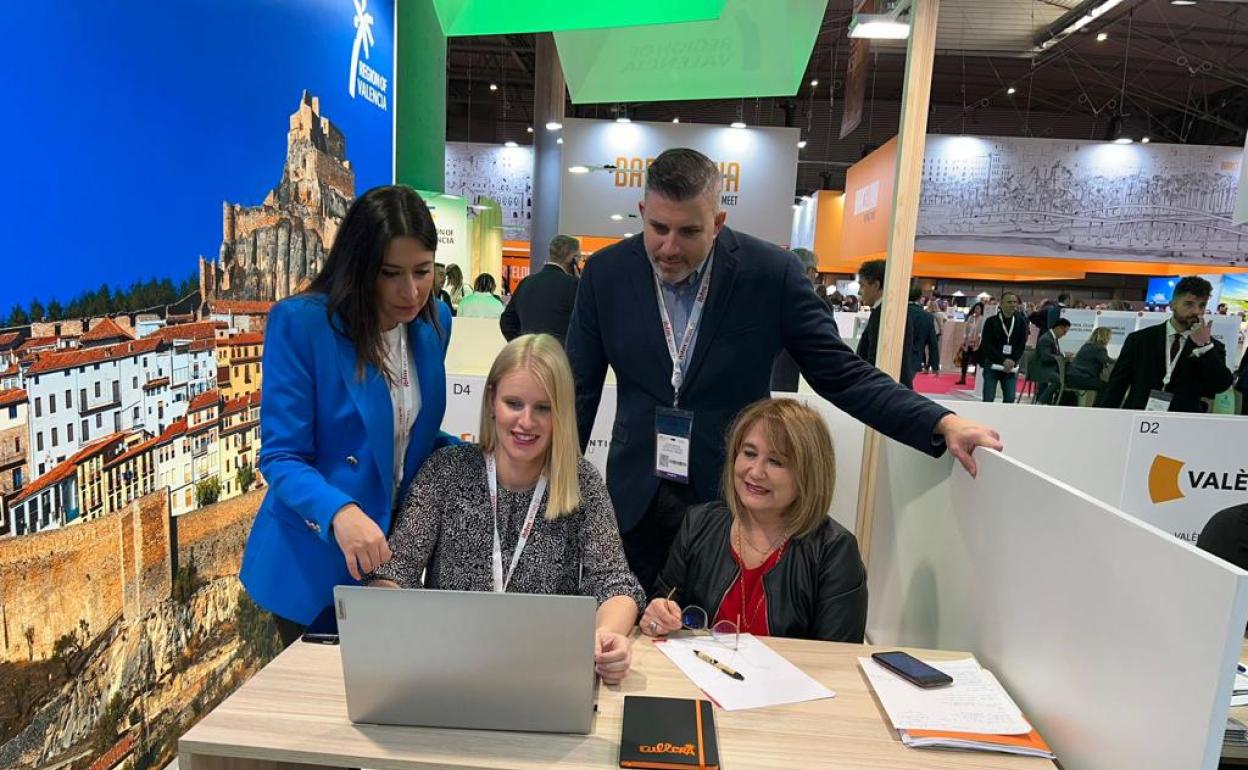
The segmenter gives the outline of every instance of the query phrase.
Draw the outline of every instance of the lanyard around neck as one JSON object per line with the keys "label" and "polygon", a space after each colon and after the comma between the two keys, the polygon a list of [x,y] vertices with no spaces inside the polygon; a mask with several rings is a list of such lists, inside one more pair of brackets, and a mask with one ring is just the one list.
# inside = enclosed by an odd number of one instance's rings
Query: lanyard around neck
{"label": "lanyard around neck", "polygon": [[496,459],[493,454],[486,455],[487,477],[492,510],[493,536],[492,558],[493,590],[500,593],[505,591],[509,583],[530,535],[547,486],[547,479],[544,473],[540,478],[534,490],[532,499],[514,549],[509,568],[504,575],[503,569],[498,519],[498,488]]}
{"label": "lanyard around neck", "polygon": [[657,272],[653,273],[663,332],[667,348],[672,361],[672,371],[671,382],[673,389],[673,406],[677,406],[679,401],[679,393],[683,380],[689,350],[701,318],[709,290],[714,252],[714,248],[706,260],[708,261],[678,349],[675,338],[673,326],[664,300],[661,282]]}

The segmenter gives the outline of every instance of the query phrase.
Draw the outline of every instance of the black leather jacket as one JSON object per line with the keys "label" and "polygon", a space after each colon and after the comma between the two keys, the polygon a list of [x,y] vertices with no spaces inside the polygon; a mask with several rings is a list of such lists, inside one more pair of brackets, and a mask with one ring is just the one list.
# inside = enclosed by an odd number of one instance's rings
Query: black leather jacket
{"label": "black leather jacket", "polygon": [[[867,611],[866,574],[854,535],[829,517],[813,534],[791,540],[775,566],[763,578],[770,634],[782,637],[861,643],[864,637]],[[682,606],[695,605],[705,608],[713,621],[726,594],[741,572],[730,552],[731,513],[723,502],[715,502],[692,507],[687,513],[655,587],[654,596],[666,596],[671,588],[678,588],[673,600]]]}

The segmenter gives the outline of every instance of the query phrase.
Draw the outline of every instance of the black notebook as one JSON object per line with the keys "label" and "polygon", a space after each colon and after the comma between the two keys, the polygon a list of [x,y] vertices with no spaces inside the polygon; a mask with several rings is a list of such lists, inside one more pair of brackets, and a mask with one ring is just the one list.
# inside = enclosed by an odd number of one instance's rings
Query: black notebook
{"label": "black notebook", "polygon": [[625,768],[645,768],[683,770],[690,768],[718,770],[719,762],[712,704],[706,700],[636,696],[625,696],[619,766]]}

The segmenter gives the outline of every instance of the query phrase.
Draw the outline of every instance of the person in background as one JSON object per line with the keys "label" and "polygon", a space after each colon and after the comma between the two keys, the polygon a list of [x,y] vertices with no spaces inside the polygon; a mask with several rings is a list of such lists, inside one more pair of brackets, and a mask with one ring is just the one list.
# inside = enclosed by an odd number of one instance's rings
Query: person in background
{"label": "person in background", "polygon": [[1101,378],[1105,368],[1113,363],[1106,348],[1112,337],[1113,330],[1108,327],[1099,327],[1093,331],[1088,341],[1079,350],[1067,369],[1066,377],[1067,387],[1080,390],[1091,390],[1097,392],[1097,405],[1100,406],[1100,398],[1107,387],[1107,382]]}
{"label": "person in background", "polygon": [[453,313],[457,313],[459,305],[466,293],[464,285],[464,277],[461,269],[457,264],[452,264],[447,267],[446,274],[446,289],[447,293],[450,298],[450,303]]}
{"label": "person in background", "polygon": [[938,373],[940,356],[939,343],[939,334],[934,316],[926,310],[922,300],[922,289],[916,285],[910,289],[907,307],[907,333],[910,338],[911,345],[909,350],[911,371],[916,372],[928,370]]}
{"label": "person in background", "polygon": [[[871,314],[860,338],[856,351],[857,355],[871,365],[875,366],[878,349],[886,267],[885,259],[867,261],[860,266],[858,275],[862,307],[869,308]],[[917,329],[910,310],[912,303],[907,305],[899,381],[905,387],[913,389],[914,378],[917,372],[914,351]]]}
{"label": "person in background", "polygon": [[594,656],[596,671],[606,683],[616,684],[626,676],[631,661],[629,636],[646,597],[625,559],[610,498],[600,475],[578,450],[573,379],[563,347],[550,335],[526,335],[508,343],[492,364],[481,399],[480,445],[460,445],[435,453],[424,465],[403,504],[388,545],[394,557],[368,576],[370,586],[591,596],[598,601]]}
{"label": "person in background", "polygon": [[[798,392],[800,379],[800,369],[788,350],[782,349],[777,355],[772,368],[770,391]],[[828,303],[826,294],[820,294],[821,288],[818,284],[817,260],[813,252],[803,248],[795,248],[791,252],[801,264],[812,288],[824,303],[831,307]]]}
{"label": "person in background", "polygon": [[1227,303],[1219,303],[1217,307],[1216,313],[1219,315],[1227,315],[1229,311]]}
{"label": "person in background", "polygon": [[828,515],[835,483],[833,446],[824,421],[814,409],[790,399],[767,399],[751,405],[738,417],[730,431],[720,501],[696,506],[687,514],[656,583],[639,628],[647,636],[664,636],[682,628],[681,604],[706,609],[708,624],[757,635],[856,643],[863,641],[867,609],[866,573],[854,535]]}
{"label": "person in background", "polygon": [[[435,268],[433,290],[437,298],[446,304],[449,309],[452,304],[449,294],[445,291],[446,277],[446,267],[443,263],[435,262]],[[452,310],[452,316],[455,311]]]}
{"label": "person in background", "polygon": [[321,271],[306,292],[283,300],[273,307],[267,321],[261,402],[259,468],[268,484],[243,553],[240,578],[252,600],[275,616],[282,643],[289,645],[305,631],[335,632],[333,586],[353,583],[391,558],[386,539],[395,505],[426,458],[438,446],[455,441],[438,430],[444,415],[446,388],[444,358],[451,331],[451,310],[434,299],[434,254],[438,244],[437,230],[426,204],[410,187],[388,186],[365,191],[348,209]]}
{"label": "person in background", "polygon": [[577,274],[581,254],[579,241],[567,235],[557,235],[551,240],[548,250],[548,259],[540,271],[527,277],[520,283],[500,318],[500,328],[504,337],[509,341],[523,334],[540,333],[550,334],[563,345],[575,301],[578,283]]}
{"label": "person in background", "polygon": [[956,384],[966,384],[967,371],[969,366],[977,362],[979,348],[981,343],[984,320],[984,302],[976,302],[970,309],[964,322],[961,346],[961,375]]}
{"label": "person in background", "polygon": [[1248,350],[1246,350],[1239,365],[1235,387],[1239,391],[1241,400],[1240,409],[1240,414],[1248,417]]}
{"label": "person in background", "polygon": [[1020,297],[1013,291],[1005,291],[1002,295],[998,313],[985,321],[979,351],[979,361],[981,377],[983,381],[983,401],[988,402],[995,401],[997,385],[1000,384],[1004,403],[1014,403],[1016,394],[1018,363],[1024,352],[1028,335],[1027,318],[1017,311]]}
{"label": "person in background", "polygon": [[860,305],[859,296],[850,294],[849,296],[843,298],[843,312],[857,313],[860,309]]}
{"label": "person in background", "polygon": [[664,151],[649,165],[638,210],[644,232],[602,249],[585,265],[566,345],[577,383],[578,423],[582,448],[589,442],[609,368],[617,375],[616,406],[607,478],[631,567],[644,585],[652,585],[689,506],[716,499],[724,461],[724,435],[739,411],[768,394],[771,369],[779,349],[788,349],[814,391],[850,415],[899,442],[936,457],[946,449],[972,474],[977,473],[973,451],[977,446],[1001,447],[999,434],[902,387],[858,357],[841,341],[833,316],[812,290],[798,262],[777,246],[725,226],[728,213],[720,208],[724,179],[717,163],[694,149],[676,148]]}
{"label": "person in background", "polygon": [[492,275],[483,272],[474,280],[473,292],[463,298],[459,304],[458,315],[464,318],[481,318],[496,319],[500,317],[504,311],[503,301],[493,293],[496,288],[496,282]]}
{"label": "person in background", "polygon": [[1052,329],[1061,316],[1061,311],[1069,306],[1071,299],[1069,292],[1061,292],[1058,296],[1056,303],[1049,305],[1047,309],[1046,326],[1047,329]]}
{"label": "person in background", "polygon": [[1069,320],[1058,317],[1047,331],[1041,334],[1037,342],[1036,354],[1028,374],[1029,379],[1037,383],[1038,389],[1035,399],[1036,403],[1047,404],[1056,402],[1061,390],[1061,362],[1063,355],[1060,345],[1060,340],[1068,332],[1071,325]]}
{"label": "person in background", "polygon": [[1212,322],[1204,323],[1204,317],[1213,286],[1200,276],[1186,276],[1175,287],[1171,304],[1172,315],[1167,322],[1136,331],[1128,335],[1110,377],[1103,404],[1110,408],[1146,410],[1181,412],[1205,412],[1208,408],[1202,399],[1214,397],[1231,386],[1233,376],[1227,365],[1226,347],[1212,336]]}

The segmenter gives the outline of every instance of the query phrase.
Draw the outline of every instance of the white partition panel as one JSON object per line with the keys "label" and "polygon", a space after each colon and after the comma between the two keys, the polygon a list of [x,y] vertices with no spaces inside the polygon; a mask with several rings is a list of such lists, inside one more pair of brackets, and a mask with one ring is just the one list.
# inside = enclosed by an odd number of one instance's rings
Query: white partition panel
{"label": "white partition panel", "polygon": [[1116,504],[1121,498],[1128,443],[1134,412],[1125,410],[1040,406],[969,401],[941,401],[942,405],[965,417],[995,428],[1000,433],[1007,455],[1056,478],[1104,502]]}
{"label": "white partition panel", "polygon": [[878,494],[869,574],[870,602],[868,633],[874,643],[970,650],[997,675],[1054,750],[1063,766],[1083,770],[1167,770],[1216,767],[1235,666],[1248,613],[1248,574],[1004,455],[979,452],[980,478],[973,480],[948,460],[939,464],[890,441],[883,452],[884,480]]}

